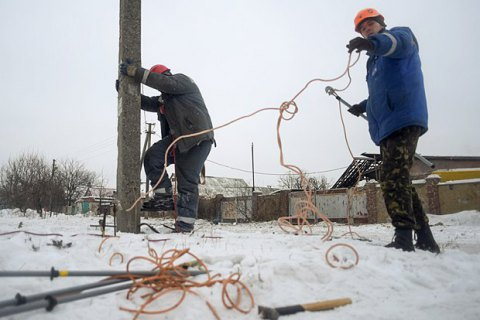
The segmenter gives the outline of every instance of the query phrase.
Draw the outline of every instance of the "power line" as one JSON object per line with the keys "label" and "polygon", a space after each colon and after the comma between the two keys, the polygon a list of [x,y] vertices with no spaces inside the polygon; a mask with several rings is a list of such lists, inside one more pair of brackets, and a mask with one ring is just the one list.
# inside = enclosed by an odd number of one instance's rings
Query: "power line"
{"label": "power line", "polygon": [[[246,173],[252,173],[252,170],[247,170],[234,167],[220,163],[217,162],[209,159],[205,160],[219,166]],[[349,165],[341,167],[327,170],[311,172],[305,172],[305,174],[310,175],[326,173],[345,169],[349,167],[347,166]],[[296,175],[298,174],[292,173],[270,173],[254,171],[255,174],[271,176],[279,176],[292,175]],[[157,136],[161,138],[162,137],[158,134],[154,134]]]}
{"label": "power line", "polygon": [[104,149],[104,152],[99,152],[101,153],[96,152],[96,153],[90,156],[82,157],[78,160],[82,162],[83,162],[91,159],[103,156],[109,154],[111,154],[117,150],[108,149]]}
{"label": "power line", "polygon": [[[252,171],[233,167],[231,166],[219,163],[212,160],[207,159],[206,161],[214,164],[220,166],[228,168],[234,170],[246,173],[252,173]],[[328,170],[312,172],[306,172],[307,175],[318,174],[336,171],[339,170],[345,169],[349,166],[346,166],[342,167]],[[255,171],[254,173],[257,174],[262,175],[279,176],[292,175],[296,175],[298,174],[286,173],[271,173],[259,172]]]}
{"label": "power line", "polygon": [[85,146],[79,148],[70,152],[66,152],[65,156],[70,156],[70,157],[78,155],[84,156],[87,154],[96,153],[101,150],[105,149],[106,147],[110,147],[115,145],[115,140],[116,136],[111,136],[107,138],[96,142],[92,144]]}

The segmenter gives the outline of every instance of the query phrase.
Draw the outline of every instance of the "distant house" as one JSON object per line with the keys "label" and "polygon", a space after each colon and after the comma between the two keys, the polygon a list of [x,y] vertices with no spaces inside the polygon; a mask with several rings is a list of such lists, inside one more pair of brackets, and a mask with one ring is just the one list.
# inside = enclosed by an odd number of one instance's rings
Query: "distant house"
{"label": "distant house", "polygon": [[91,212],[98,214],[104,214],[102,213],[112,214],[113,207],[112,205],[114,201],[115,193],[115,189],[109,188],[92,187],[87,189],[84,196],[80,197],[76,202],[73,211],[74,214],[80,213],[85,214]]}
{"label": "distant house", "polygon": [[[480,178],[480,157],[474,156],[423,156],[423,158],[432,163],[433,167],[428,165],[415,156],[414,161],[411,171],[411,175],[413,179],[423,179],[432,174],[436,174],[440,176],[443,181],[459,180]],[[379,170],[381,163],[381,157],[379,154],[363,153],[361,157],[356,157],[342,175],[332,187],[331,189],[353,187],[358,181],[365,180],[375,180],[379,181]],[[361,180],[358,179],[359,171],[362,175]]]}
{"label": "distant house", "polygon": [[[252,193],[252,188],[245,180],[238,178],[215,177],[209,176],[205,176],[205,183],[199,185],[199,193],[201,197],[208,198],[212,198],[220,194],[226,197],[235,197],[250,196]],[[273,192],[277,190],[277,189],[269,187],[255,187],[255,192],[260,192],[264,194],[268,194]]]}
{"label": "distant house", "polygon": [[245,196],[251,194],[251,188],[244,179],[237,178],[215,177],[210,176],[206,176],[203,184],[199,184],[199,193],[201,197],[212,198],[216,196],[217,194],[221,194],[226,197]]}

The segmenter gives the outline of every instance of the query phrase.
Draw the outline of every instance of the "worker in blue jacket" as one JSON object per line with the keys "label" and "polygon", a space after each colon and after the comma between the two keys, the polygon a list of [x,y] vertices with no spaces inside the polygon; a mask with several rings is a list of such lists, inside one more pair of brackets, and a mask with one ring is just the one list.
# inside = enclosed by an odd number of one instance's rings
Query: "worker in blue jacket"
{"label": "worker in blue jacket", "polygon": [[428,129],[428,118],[427,105],[417,39],[408,27],[398,27],[387,29],[382,15],[372,7],[359,11],[354,20],[355,30],[363,36],[351,40],[347,46],[349,53],[353,51],[366,51],[369,58],[367,64],[367,80],[369,95],[367,99],[351,107],[348,111],[357,116],[366,112],[368,119],[370,136],[375,144],[379,146],[382,158],[381,177],[381,185],[387,210],[395,228],[394,240],[386,246],[414,252],[412,229],[416,232],[417,237],[416,248],[437,253],[440,251],[430,230],[428,218],[424,211],[417,193],[412,185],[409,172],[412,165],[418,140]]}

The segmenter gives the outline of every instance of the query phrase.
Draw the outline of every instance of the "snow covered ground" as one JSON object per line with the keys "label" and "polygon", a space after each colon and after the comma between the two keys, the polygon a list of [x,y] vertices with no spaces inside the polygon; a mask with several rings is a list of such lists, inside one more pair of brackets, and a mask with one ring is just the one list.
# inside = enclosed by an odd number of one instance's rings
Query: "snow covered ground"
{"label": "snow covered ground", "polygon": [[[235,272],[241,272],[241,280],[252,292],[256,305],[275,307],[341,298],[352,298],[352,304],[328,311],[299,313],[280,319],[330,319],[334,320],[369,319],[429,320],[451,319],[480,320],[480,212],[468,211],[442,216],[430,216],[430,224],[442,251],[439,255],[421,251],[410,253],[382,247],[392,239],[393,229],[388,223],[352,227],[352,231],[371,241],[362,241],[350,235],[341,236],[349,230],[347,226],[334,224],[333,241],[322,242],[322,226],[314,226],[314,235],[297,236],[284,233],[275,222],[262,223],[213,225],[205,221],[199,221],[193,234],[170,234],[161,224],[169,221],[158,219],[143,220],[166,234],[153,233],[148,227],[142,227],[143,234],[118,233],[119,237],[105,241],[99,253],[101,238],[90,235],[100,231],[89,225],[98,223],[98,217],[91,217],[59,215],[43,219],[30,212],[25,216],[16,210],[0,210],[0,232],[25,231],[36,233],[59,233],[63,236],[39,236],[20,232],[0,235],[0,270],[29,270],[48,271],[52,268],[74,270],[125,270],[126,261],[135,256],[148,256],[147,239],[165,239],[149,244],[159,253],[172,248],[181,249],[187,248],[205,262],[210,270],[225,277]],[[126,290],[59,305],[51,312],[41,309],[7,317],[13,319],[132,319],[133,314],[120,310],[120,307],[135,307],[134,302],[126,300]],[[140,316],[139,319],[216,319],[205,304],[206,299],[214,307],[221,319],[259,319],[256,308],[246,315],[225,308],[222,303],[220,284],[209,288],[197,289],[203,298],[191,295],[176,309],[160,316]],[[0,301],[12,299],[17,292],[26,295],[93,282],[98,279],[91,277],[43,278],[18,278],[1,278]],[[359,263],[350,269],[332,268],[325,260],[325,252],[336,243],[348,243],[358,252]],[[347,264],[354,261],[353,251],[343,247],[331,250],[340,261]],[[110,257],[116,252],[122,253],[126,260],[122,263],[116,258],[109,264]],[[62,240],[63,249],[53,246],[53,241]],[[159,307],[164,301],[157,301]]]}

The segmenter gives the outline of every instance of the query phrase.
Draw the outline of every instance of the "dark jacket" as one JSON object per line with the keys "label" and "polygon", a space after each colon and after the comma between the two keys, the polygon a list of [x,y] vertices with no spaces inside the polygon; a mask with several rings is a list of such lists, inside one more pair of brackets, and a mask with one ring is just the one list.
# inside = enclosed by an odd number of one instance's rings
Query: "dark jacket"
{"label": "dark jacket", "polygon": [[[149,97],[142,95],[141,104],[141,108],[146,111],[157,112],[162,129],[162,138],[169,134],[175,139],[181,136],[212,129],[212,122],[199,89],[192,79],[183,74],[167,75],[156,73],[151,73],[147,70],[142,68],[138,68],[135,75],[135,79],[144,84],[161,92],[161,97]],[[181,152],[185,152],[194,146],[205,140],[211,140],[213,143],[214,135],[212,130],[210,132],[194,137],[183,138],[176,143],[177,149]],[[163,100],[164,114],[160,113],[160,107]]]}
{"label": "dark jacket", "polygon": [[368,37],[374,44],[374,50],[368,53],[369,57],[367,64],[367,81],[369,93],[368,99],[362,102],[362,106],[367,113],[371,138],[377,146],[385,138],[394,132],[408,126],[419,126],[423,128],[423,134],[428,128],[428,118],[426,98],[419,54],[418,44],[412,31],[406,27],[396,27]]}

